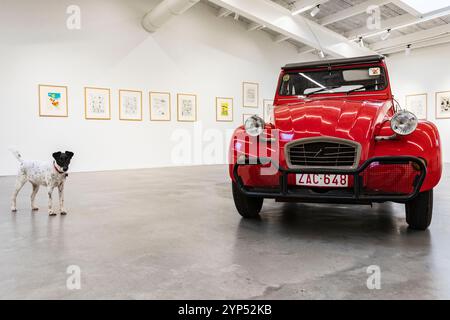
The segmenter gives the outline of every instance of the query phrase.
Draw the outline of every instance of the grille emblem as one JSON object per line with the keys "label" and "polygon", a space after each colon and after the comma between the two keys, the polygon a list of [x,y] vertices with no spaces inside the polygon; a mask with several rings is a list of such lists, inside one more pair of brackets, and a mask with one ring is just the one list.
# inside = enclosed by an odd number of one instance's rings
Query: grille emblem
{"label": "grille emblem", "polygon": [[323,150],[324,149],[320,149],[314,156],[314,158],[316,158],[320,155]]}

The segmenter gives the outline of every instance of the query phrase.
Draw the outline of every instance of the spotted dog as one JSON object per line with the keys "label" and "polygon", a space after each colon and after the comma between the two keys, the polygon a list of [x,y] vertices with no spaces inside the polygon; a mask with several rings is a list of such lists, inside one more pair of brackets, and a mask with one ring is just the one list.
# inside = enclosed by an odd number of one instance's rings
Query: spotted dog
{"label": "spotted dog", "polygon": [[50,216],[56,215],[56,213],[53,209],[52,198],[53,190],[58,187],[60,208],[61,215],[66,215],[67,213],[64,208],[64,185],[71,160],[75,153],[69,151],[63,152],[57,152],[53,153],[53,162],[24,161],[21,156],[20,153],[14,150],[10,150],[19,162],[20,164],[18,176],[16,181],[15,190],[12,198],[11,209],[12,213],[17,211],[16,203],[16,199],[19,192],[28,180],[32,185],[33,190],[31,196],[31,207],[33,211],[39,210],[35,205],[35,197],[41,185],[47,187],[49,200],[48,201],[48,211]]}

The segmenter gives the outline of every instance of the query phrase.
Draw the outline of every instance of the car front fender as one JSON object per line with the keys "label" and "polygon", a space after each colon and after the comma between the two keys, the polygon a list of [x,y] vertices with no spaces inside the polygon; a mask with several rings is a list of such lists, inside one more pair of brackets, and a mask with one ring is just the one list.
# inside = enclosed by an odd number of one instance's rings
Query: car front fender
{"label": "car front fender", "polygon": [[[399,136],[395,139],[378,141],[375,143],[370,157],[389,156],[412,156],[420,158],[424,160],[427,168],[427,173],[423,186],[422,184],[421,192],[433,189],[440,181],[442,174],[442,157],[440,136],[437,128],[433,123],[426,121],[420,121],[417,128],[412,134],[405,136]],[[393,133],[388,122],[382,126],[379,136],[391,136]]]}

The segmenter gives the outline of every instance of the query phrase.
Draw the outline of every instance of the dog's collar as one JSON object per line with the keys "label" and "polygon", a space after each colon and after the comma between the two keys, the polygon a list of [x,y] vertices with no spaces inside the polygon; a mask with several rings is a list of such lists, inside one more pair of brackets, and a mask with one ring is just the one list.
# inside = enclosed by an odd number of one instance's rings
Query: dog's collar
{"label": "dog's collar", "polygon": [[59,170],[57,165],[55,161],[53,164],[54,165],[54,169],[60,174],[64,174],[64,171]]}

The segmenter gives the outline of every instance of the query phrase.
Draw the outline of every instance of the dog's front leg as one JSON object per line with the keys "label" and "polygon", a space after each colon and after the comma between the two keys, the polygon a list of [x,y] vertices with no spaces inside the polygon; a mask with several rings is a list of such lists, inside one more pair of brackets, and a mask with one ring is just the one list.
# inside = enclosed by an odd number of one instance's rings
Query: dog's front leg
{"label": "dog's front leg", "polygon": [[48,189],[48,198],[49,196],[48,205],[48,211],[50,216],[53,216],[57,214],[53,211],[53,209],[52,196],[54,188],[53,186],[49,186]]}
{"label": "dog's front leg", "polygon": [[60,206],[61,215],[66,215],[67,213],[64,207],[64,183],[61,183],[58,187],[59,194],[59,198]]}

